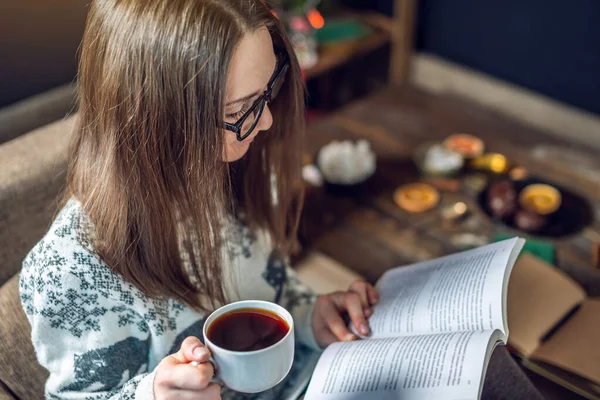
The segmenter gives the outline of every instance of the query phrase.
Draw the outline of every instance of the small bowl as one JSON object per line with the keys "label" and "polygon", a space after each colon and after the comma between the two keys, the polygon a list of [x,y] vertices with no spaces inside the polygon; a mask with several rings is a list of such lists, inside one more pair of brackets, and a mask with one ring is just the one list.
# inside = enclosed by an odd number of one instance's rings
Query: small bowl
{"label": "small bowl", "polygon": [[325,180],[324,186],[328,193],[339,196],[354,196],[358,194],[363,192],[370,179],[370,177],[361,182],[350,185],[332,183]]}
{"label": "small bowl", "polygon": [[346,195],[354,195],[359,193],[363,190],[365,186],[371,179],[374,175],[377,169],[377,160],[375,157],[375,168],[372,173],[365,177],[360,181],[353,183],[346,184],[346,183],[335,182],[328,179],[322,167],[319,162],[321,150],[320,149],[315,159],[315,165],[320,172],[323,179],[325,189],[331,194],[348,196]]}
{"label": "small bowl", "polygon": [[319,170],[323,179],[324,187],[328,193],[335,195],[342,196],[353,196],[358,194],[362,192],[367,184],[370,182],[375,172],[374,172],[363,180],[359,182],[351,184],[345,184],[328,181],[317,161],[315,165]]}
{"label": "small bowl", "polygon": [[421,213],[429,211],[436,207],[440,201],[440,194],[438,190],[429,184],[421,183],[413,183],[401,186],[396,189],[393,194],[393,198],[396,205],[407,212],[414,213]]}
{"label": "small bowl", "polygon": [[413,161],[423,176],[436,177],[455,177],[463,168],[464,164],[464,160],[461,155],[461,162],[454,167],[443,170],[439,169],[434,169],[428,168],[425,164],[426,157],[429,151],[430,151],[436,146],[443,147],[441,143],[437,142],[425,142],[416,148],[413,154]]}
{"label": "small bowl", "polygon": [[458,133],[450,136],[444,140],[443,145],[448,149],[460,154],[467,159],[471,159],[479,156],[483,154],[485,147],[484,142],[479,138],[470,134]]}

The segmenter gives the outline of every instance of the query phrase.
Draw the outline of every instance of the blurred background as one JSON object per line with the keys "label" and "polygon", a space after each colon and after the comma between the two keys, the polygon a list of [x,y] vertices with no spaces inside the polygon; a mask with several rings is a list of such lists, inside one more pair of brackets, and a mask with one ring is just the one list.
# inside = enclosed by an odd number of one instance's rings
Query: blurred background
{"label": "blurred background", "polygon": [[[508,295],[508,318],[512,336],[511,351],[539,390],[549,399],[600,399],[600,352],[597,341],[600,317],[589,304],[600,307],[600,48],[600,2],[596,0],[451,0],[280,0],[273,10],[287,27],[303,71],[308,91],[308,124],[303,186],[307,193],[295,260],[300,278],[319,292],[345,289],[350,281],[360,277],[374,284],[386,270],[516,236],[527,237],[526,252],[534,257],[521,259],[521,273],[518,287],[527,288],[517,297]],[[9,341],[0,341],[0,400],[41,398],[45,373],[36,363],[29,339],[30,332],[18,300],[18,273],[25,254],[41,238],[53,217],[64,186],[69,140],[77,113],[75,86],[78,49],[86,20],[86,0],[0,0],[0,305],[0,337]],[[546,364],[533,362],[538,348],[526,350],[518,346],[518,332],[528,333],[539,331],[534,344],[550,344],[555,353],[545,357]],[[547,326],[536,325],[541,315],[552,323]],[[574,303],[564,294],[570,290],[579,296]],[[526,316],[516,323],[511,308]]]}
{"label": "blurred background", "polygon": [[[600,23],[600,9],[596,0],[578,0],[567,5],[559,0],[492,1],[456,0],[451,2],[436,0],[421,0],[417,5],[413,44],[415,53],[410,61],[417,66],[418,79],[430,80],[431,69],[446,62],[520,88],[593,116],[600,114]],[[0,141],[5,141],[34,127],[63,116],[71,108],[72,86],[75,78],[77,49],[84,27],[86,12],[86,1],[60,0],[49,2],[34,0],[4,1],[0,6]],[[299,51],[306,54],[318,45],[325,61],[317,62],[318,56],[304,56],[311,107],[322,111],[334,109],[374,90],[387,82],[392,24],[394,15],[394,0],[285,0],[280,3],[291,30],[308,36],[305,41],[297,40]],[[308,18],[312,31],[306,30],[298,20],[299,16]],[[325,19],[321,20],[312,10],[318,10]],[[11,117],[15,112],[25,120]],[[432,82],[418,83],[436,86]],[[331,60],[332,53],[339,59]]]}

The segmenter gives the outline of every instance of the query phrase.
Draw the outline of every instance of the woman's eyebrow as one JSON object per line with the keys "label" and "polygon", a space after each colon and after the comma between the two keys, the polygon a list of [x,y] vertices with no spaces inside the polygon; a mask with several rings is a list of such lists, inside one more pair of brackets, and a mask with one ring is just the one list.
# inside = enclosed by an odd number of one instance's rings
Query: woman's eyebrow
{"label": "woman's eyebrow", "polygon": [[243,103],[251,99],[259,94],[259,92],[258,91],[241,98],[230,102],[226,104],[226,108],[227,107],[238,104]]}
{"label": "woman's eyebrow", "polygon": [[[243,103],[251,99],[261,93],[260,91],[256,91],[256,92],[236,100],[227,103],[226,106],[227,107]],[[275,67],[273,72],[269,81],[270,82],[273,76],[274,76],[278,69],[279,64],[279,60],[277,58],[276,60]]]}

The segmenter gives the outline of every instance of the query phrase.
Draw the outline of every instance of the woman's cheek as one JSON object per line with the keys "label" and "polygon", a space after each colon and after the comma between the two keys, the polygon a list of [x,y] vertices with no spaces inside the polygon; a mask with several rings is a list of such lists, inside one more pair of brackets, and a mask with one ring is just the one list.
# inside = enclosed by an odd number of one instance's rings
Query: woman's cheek
{"label": "woman's cheek", "polygon": [[225,162],[231,162],[236,161],[243,157],[247,152],[249,148],[249,144],[237,141],[233,142],[227,142],[224,149],[224,153],[223,158]]}

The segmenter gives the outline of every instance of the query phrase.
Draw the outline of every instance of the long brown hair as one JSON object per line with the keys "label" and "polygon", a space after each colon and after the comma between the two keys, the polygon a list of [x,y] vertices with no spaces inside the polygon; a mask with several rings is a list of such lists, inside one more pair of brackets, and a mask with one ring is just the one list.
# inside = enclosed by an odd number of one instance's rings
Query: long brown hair
{"label": "long brown hair", "polygon": [[[74,138],[65,199],[77,197],[96,231],[93,249],[107,265],[150,297],[172,297],[201,311],[227,301],[223,281],[222,265],[226,261],[221,250],[227,241],[221,235],[227,215],[234,215],[242,203],[250,229],[264,229],[271,234],[276,246],[289,248],[297,229],[301,200],[295,188],[299,178],[304,118],[304,89],[297,61],[282,25],[262,0],[92,0],[80,56],[79,74],[80,116]],[[276,46],[287,52],[291,60],[291,68],[283,88],[271,107],[274,118],[272,129],[258,136],[247,155],[235,165],[241,184],[236,186],[230,172],[232,166],[222,160],[224,140],[220,127],[224,114],[227,73],[234,51],[244,35],[262,27],[268,28]],[[276,199],[273,195],[271,173],[276,176]]]}

